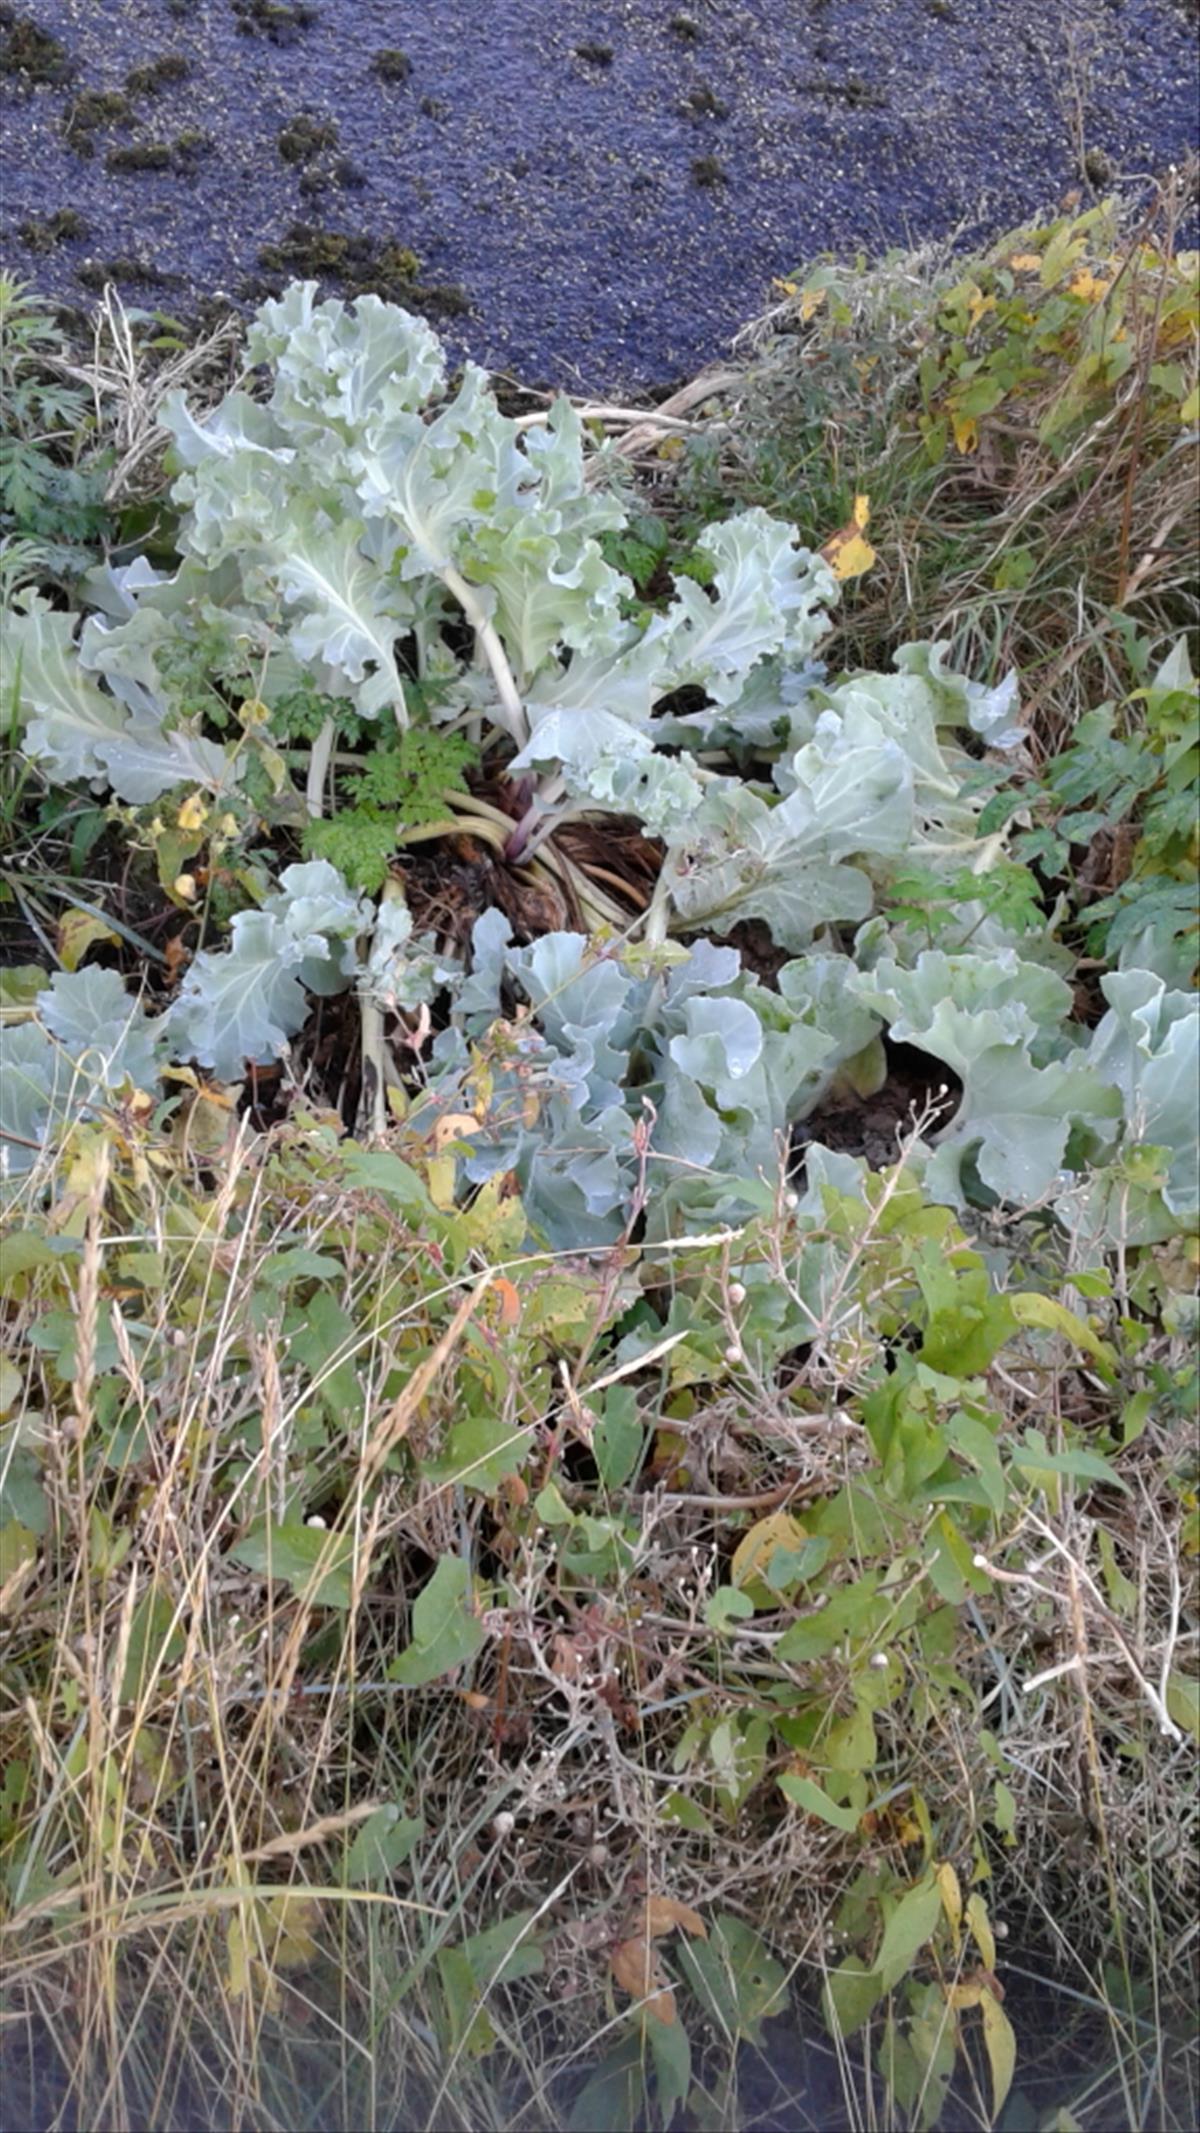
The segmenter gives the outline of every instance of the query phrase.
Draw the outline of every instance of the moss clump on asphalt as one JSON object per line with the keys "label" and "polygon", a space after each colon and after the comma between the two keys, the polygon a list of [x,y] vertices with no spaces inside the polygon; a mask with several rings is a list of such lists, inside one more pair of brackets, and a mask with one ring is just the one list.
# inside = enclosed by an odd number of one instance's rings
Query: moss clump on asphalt
{"label": "moss clump on asphalt", "polygon": [[129,97],[122,91],[98,90],[84,90],[67,111],[63,125],[63,135],[68,145],[81,156],[90,157],[95,151],[95,135],[98,130],[126,122],[133,117],[133,107]]}
{"label": "moss clump on asphalt", "polygon": [[349,295],[375,293],[417,311],[444,316],[457,315],[470,308],[464,290],[457,284],[424,284],[420,279],[420,263],[415,253],[391,239],[380,240],[363,233],[327,230],[315,224],[293,223],[280,241],[260,248],[259,264],[268,274],[335,280]]}
{"label": "moss clump on asphalt", "polygon": [[680,13],[670,18],[667,27],[669,32],[684,43],[695,44],[701,42],[703,34],[700,26],[693,17]]}
{"label": "moss clump on asphalt", "polygon": [[152,141],[129,144],[110,150],[105,159],[105,168],[112,174],[126,174],[145,171],[164,171],[172,166],[172,149],[169,143]]}
{"label": "moss clump on asphalt", "polygon": [[281,129],[277,137],[277,151],[284,162],[293,164],[310,162],[323,152],[336,148],[339,140],[339,129],[336,121],[329,119],[316,119],[311,114],[299,113]]}
{"label": "moss clump on asphalt", "polygon": [[153,261],[122,253],[107,260],[86,261],[79,267],[76,278],[87,289],[99,292],[108,284],[139,284],[152,283],[173,287],[181,285],[183,277],[164,270]]}
{"label": "moss clump on asphalt", "polygon": [[372,70],[384,83],[399,84],[408,80],[412,71],[412,63],[406,52],[399,48],[383,48],[376,52],[372,60]]}
{"label": "moss clump on asphalt", "polygon": [[613,63],[614,49],[611,45],[590,41],[574,46],[574,56],[585,63],[598,67],[607,68]]}
{"label": "moss clump on asphalt", "polygon": [[18,234],[21,240],[30,250],[40,253],[49,252],[61,244],[87,235],[89,226],[83,216],[74,208],[63,208],[45,217],[31,217],[19,226]]}
{"label": "moss clump on asphalt", "polygon": [[680,104],[679,109],[682,116],[695,120],[712,119],[719,120],[728,117],[729,108],[710,86],[701,84],[690,91]]}
{"label": "moss clump on asphalt", "polygon": [[306,0],[231,0],[238,33],[247,36],[263,36],[276,45],[292,44],[301,32],[312,27],[320,19],[320,9]]}
{"label": "moss clump on asphalt", "polygon": [[726,168],[716,156],[711,154],[693,158],[690,169],[692,181],[700,187],[711,188],[726,184],[728,180],[728,172]]}
{"label": "moss clump on asphalt", "polygon": [[0,72],[20,76],[29,83],[38,85],[60,83],[72,72],[73,62],[61,41],[43,29],[32,17],[18,14],[9,6],[0,7],[0,29],[4,33],[0,41]]}
{"label": "moss clump on asphalt", "polygon": [[819,96],[833,103],[841,103],[852,109],[886,109],[889,99],[884,91],[863,81],[861,77],[853,74],[843,80],[827,77],[816,77],[799,82],[798,87],[804,93]]}
{"label": "moss clump on asphalt", "polygon": [[190,63],[182,54],[166,53],[150,62],[133,67],[125,76],[125,89],[133,96],[155,94],[168,85],[183,79],[190,73]]}

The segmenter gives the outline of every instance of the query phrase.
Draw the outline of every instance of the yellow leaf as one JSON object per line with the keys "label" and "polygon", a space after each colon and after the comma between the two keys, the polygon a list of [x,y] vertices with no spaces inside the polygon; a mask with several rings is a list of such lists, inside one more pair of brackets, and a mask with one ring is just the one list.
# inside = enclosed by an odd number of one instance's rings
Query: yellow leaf
{"label": "yellow leaf", "polygon": [[1094,303],[1107,294],[1112,285],[1110,280],[1098,278],[1088,268],[1083,268],[1073,277],[1068,286],[1071,294],[1087,303]]}
{"label": "yellow leaf", "polygon": [[645,2003],[645,2012],[668,2026],[676,2020],[676,2007],[673,1993],[666,1987],[652,1944],[643,1937],[624,1940],[613,1950],[610,1960],[613,1977],[618,1986],[635,2000]]}
{"label": "yellow leaf", "polygon": [[186,901],[194,901],[197,893],[197,884],[194,876],[189,873],[181,873],[173,880],[172,887],[174,894]]}
{"label": "yellow leaf", "polygon": [[119,945],[119,936],[103,920],[73,906],[65,912],[58,926],[58,950],[65,969],[70,972],[76,971],[89,949],[100,942]]}
{"label": "yellow leaf", "polygon": [[972,285],[972,291],[969,301],[969,330],[973,330],[981,318],[997,308],[997,297],[993,294],[984,295],[977,285]]}
{"label": "yellow leaf", "polygon": [[179,829],[186,832],[194,832],[202,829],[208,817],[209,809],[201,793],[198,791],[191,794],[183,803],[179,811],[178,820]]}
{"label": "yellow leaf", "polygon": [[940,1892],[943,1909],[951,1927],[954,1946],[957,1953],[961,1938],[960,1929],[963,1912],[962,1893],[958,1875],[952,1863],[947,1861],[939,1864],[935,1871],[935,1878]]}
{"label": "yellow leaf", "polygon": [[801,323],[808,323],[825,302],[827,293],[824,289],[807,288],[802,292],[800,307]]}
{"label": "yellow leaf", "polygon": [[454,1208],[456,1184],[456,1162],[453,1154],[444,1154],[432,1158],[426,1167],[427,1183],[430,1197],[435,1207],[447,1212]]}
{"label": "yellow leaf", "polygon": [[869,518],[869,497],[861,494],[855,497],[851,519],[819,551],[841,583],[863,575],[876,562],[876,552],[864,535]]}
{"label": "yellow leaf", "polygon": [[1010,265],[1015,271],[1027,273],[1040,273],[1042,264],[1041,255],[1030,253],[1019,253],[1011,256]]}
{"label": "yellow leaf", "polygon": [[263,724],[270,723],[270,709],[260,698],[251,697],[244,700],[239,708],[239,715],[244,725]]}
{"label": "yellow leaf", "polygon": [[296,1891],[284,1891],[263,1901],[264,1923],[263,1943],[267,1961],[272,1967],[284,1970],[303,1968],[314,1959],[317,1951],[314,1929],[318,1905],[313,1897]]}
{"label": "yellow leaf", "polygon": [[744,1535],[734,1552],[731,1564],[732,1584],[743,1589],[749,1587],[752,1600],[756,1596],[764,1607],[775,1597],[765,1581],[765,1575],[774,1556],[781,1550],[794,1553],[799,1551],[806,1537],[805,1530],[789,1512],[780,1510],[759,1521]]}
{"label": "yellow leaf", "polygon": [[1016,2062],[1016,2038],[1009,2018],[990,1990],[984,1989],[981,1995],[980,2004],[983,2019],[984,2039],[992,2076],[992,2112],[993,2122],[999,2118],[1010,2091]]}
{"label": "yellow leaf", "polygon": [[988,1970],[994,1970],[996,1961],[996,1943],[990,1923],[985,1899],[977,1892],[973,1892],[967,1900],[965,1915],[967,1925],[979,1949]]}
{"label": "yellow leaf", "polygon": [[707,1929],[702,1919],[694,1909],[668,1895],[659,1894],[647,1897],[645,1908],[645,1929],[647,1936],[652,1939],[666,1935],[678,1927],[695,1937],[707,1938]]}
{"label": "yellow leaf", "polygon": [[481,1131],[481,1120],[472,1113],[446,1113],[437,1120],[434,1130],[434,1143],[437,1154],[442,1154],[448,1145]]}
{"label": "yellow leaf", "polygon": [[1064,1305],[1037,1292],[1020,1292],[1011,1295],[1008,1300],[1013,1315],[1022,1326],[1041,1329],[1058,1334],[1092,1356],[1105,1373],[1111,1375],[1116,1363],[1115,1351],[1098,1336],[1090,1325]]}
{"label": "yellow leaf", "polygon": [[663,461],[673,461],[678,459],[683,455],[684,447],[682,439],[678,437],[669,437],[660,443],[657,449],[657,456]]}
{"label": "yellow leaf", "polygon": [[795,281],[785,278],[775,277],[773,281],[773,288],[781,295],[791,297],[799,294],[799,286]]}
{"label": "yellow leaf", "polygon": [[967,416],[955,410],[951,410],[951,421],[955,444],[959,452],[972,453],[978,445],[978,423],[974,417]]}

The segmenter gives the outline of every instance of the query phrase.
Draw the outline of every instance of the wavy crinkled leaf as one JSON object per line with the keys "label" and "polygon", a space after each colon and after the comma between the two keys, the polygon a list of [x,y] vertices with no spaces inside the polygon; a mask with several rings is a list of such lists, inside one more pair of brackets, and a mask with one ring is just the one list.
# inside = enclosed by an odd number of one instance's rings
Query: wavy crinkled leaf
{"label": "wavy crinkled leaf", "polygon": [[48,989],[39,995],[38,1006],[43,1024],[78,1064],[85,1076],[115,1090],[128,1081],[136,1088],[148,1092],[158,1083],[162,1053],[161,1025],[147,1017],[140,1003],[130,997],[118,972],[91,966],[81,971],[55,973]]}
{"label": "wavy crinkled leaf", "polygon": [[561,770],[569,796],[615,813],[636,815],[654,834],[673,839],[683,835],[700,805],[704,789],[685,761],[657,754],[649,736],[606,710],[550,710],[540,719],[529,743],[509,766],[512,772],[528,769]]}
{"label": "wavy crinkled leaf", "polygon": [[1010,671],[999,684],[991,688],[946,668],[948,645],[924,642],[903,645],[894,654],[894,663],[900,674],[916,676],[924,682],[934,697],[937,723],[953,727],[967,727],[992,748],[1007,749],[1020,745],[1027,736],[1019,720],[1019,689],[1017,673]]}
{"label": "wavy crinkled leaf", "polygon": [[41,1021],[0,1027],[0,1181],[18,1177],[32,1169],[49,1135],[71,1121],[93,1115],[95,1103],[128,1083],[147,1091],[157,1086],[163,1023],[150,1021],[115,972],[91,968],[76,973],[59,972],[36,998]]}
{"label": "wavy crinkled leaf", "polygon": [[395,640],[412,624],[414,604],[388,570],[361,552],[362,523],[352,520],[324,529],[307,515],[296,515],[282,528],[273,557],[274,574],[289,608],[301,611],[290,618],[289,639],[296,656],[307,664],[322,663],[347,686],[360,713],[372,718],[389,709],[400,724],[406,723],[404,686],[395,659]]}
{"label": "wavy crinkled leaf", "polygon": [[936,949],[923,952],[909,971],[890,958],[883,958],[869,974],[853,976],[849,984],[862,1005],[885,1020],[895,1040],[911,1043],[965,1076],[980,1054],[1000,1044],[1025,1045],[1058,1028],[1070,1013],[1073,999],[1070,987],[1051,971],[1020,959],[1012,949],[1004,949],[985,958],[971,953],[952,955]]}
{"label": "wavy crinkled leaf", "polygon": [[73,639],[77,615],[56,611],[31,594],[20,609],[9,614],[0,633],[0,690],[15,697],[24,725],[24,748],[61,783],[86,778],[96,787],[107,786],[132,805],[152,801],[186,780],[212,788],[235,782],[222,749],[181,728],[168,734],[146,715],[136,718],[85,674]]}
{"label": "wavy crinkled leaf", "polygon": [[441,574],[458,560],[459,548],[473,528],[490,524],[497,512],[515,501],[519,483],[528,464],[517,448],[515,425],[498,411],[485,371],[468,363],[455,398],[429,423],[416,415],[399,416],[363,430],[359,450],[361,472],[355,488],[366,516],[389,525],[398,541],[397,562],[401,578]]}
{"label": "wavy crinkled leaf", "polygon": [[633,590],[628,580],[606,562],[594,536],[624,524],[624,511],[617,498],[584,482],[582,423],[571,403],[561,396],[553,405],[547,426],[526,431],[521,438],[522,477],[512,503],[473,528],[459,553],[463,568],[474,583],[487,583],[495,597],[494,620],[521,684],[531,680],[560,643],[581,654],[614,653],[629,633],[620,613],[621,600]]}
{"label": "wavy crinkled leaf", "polygon": [[972,1150],[983,1183],[1006,1202],[1027,1207],[1043,1200],[1059,1182],[1072,1125],[1079,1120],[1100,1126],[1120,1114],[1120,1097],[1087,1066],[1058,1061],[1036,1068],[1021,1045],[998,1045],[982,1052],[971,1064],[960,1109],[926,1171],[926,1186],[934,1199],[962,1205],[961,1161]]}
{"label": "wavy crinkled leaf", "polygon": [[1193,993],[1168,990],[1161,979],[1145,971],[1127,970],[1107,975],[1100,982],[1110,1008],[1094,1032],[1086,1055],[1089,1064],[1103,1081],[1119,1088],[1124,1104],[1126,1139],[1166,1148],[1171,1158],[1162,1198],[1169,1213],[1183,1224],[1200,1215],[1200,1141],[1195,1127],[1200,1096],[1200,1002]]}
{"label": "wavy crinkled leaf", "polygon": [[296,437],[356,434],[367,423],[386,423],[390,414],[415,412],[444,385],[445,367],[440,341],[425,320],[372,294],[363,295],[350,308],[338,300],[317,301],[317,282],[292,283],[281,298],[265,301],[256,315],[248,335],[247,354],[251,363],[270,363],[275,371],[270,406],[277,419]]}
{"label": "wavy crinkled leaf", "polygon": [[861,867],[845,863],[852,857],[894,856],[906,850],[912,834],[913,788],[911,767],[898,745],[886,739],[858,746],[848,740],[841,720],[829,712],[818,723],[817,736],[792,758],[793,790],[773,807],[747,786],[724,780],[708,790],[686,852],[668,854],[672,900],[688,931],[703,925],[723,934],[743,918],[764,919],[778,944],[803,950],[821,925],[867,917],[874,897],[870,877]]}
{"label": "wavy crinkled leaf", "polygon": [[827,607],[837,599],[837,582],[827,563],[796,544],[795,528],[756,507],[705,529],[697,545],[715,564],[711,595],[691,580],[679,579],[668,619],[671,626],[675,683],[700,685],[718,703],[732,702],[757,661],[784,652],[792,662],[805,662],[829,627]]}
{"label": "wavy crinkled leaf", "polygon": [[307,991],[335,992],[344,990],[355,967],[353,941],[373,921],[374,906],[357,898],[329,862],[315,861],[285,869],[279,890],[261,910],[241,912],[231,921],[231,946],[223,951],[201,951],[190,965],[166,1021],[177,1055],[193,1059],[225,1081],[237,1079],[247,1061],[264,1064],[284,1055],[289,1039],[303,1026],[308,1010]]}

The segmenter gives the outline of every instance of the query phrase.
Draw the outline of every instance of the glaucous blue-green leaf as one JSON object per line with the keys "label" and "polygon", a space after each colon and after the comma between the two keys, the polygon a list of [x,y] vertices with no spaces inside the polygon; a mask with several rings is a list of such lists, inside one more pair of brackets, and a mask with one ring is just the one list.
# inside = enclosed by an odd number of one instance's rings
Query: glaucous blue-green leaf
{"label": "glaucous blue-green leaf", "polygon": [[560,771],[569,797],[614,813],[635,815],[655,834],[674,841],[684,836],[702,800],[704,788],[686,761],[656,753],[649,735],[605,710],[550,710],[540,719],[528,744],[509,766],[512,773],[527,769]]}
{"label": "glaucous blue-green leaf", "polygon": [[260,910],[239,912],[231,922],[231,945],[223,951],[201,951],[190,965],[166,1020],[176,1056],[192,1059],[226,1081],[238,1078],[246,1062],[264,1064],[281,1056],[307,1017],[309,991],[331,993],[344,990],[356,968],[353,940],[373,922],[374,906],[356,897],[329,862],[314,861],[285,869],[278,890]]}
{"label": "glaucous blue-green leaf", "polygon": [[395,658],[396,640],[412,623],[414,608],[404,589],[387,570],[364,556],[361,546],[362,523],[352,518],[334,527],[323,527],[309,513],[288,518],[272,551],[274,575],[289,610],[289,640],[296,655],[303,663],[322,663],[339,679],[363,715],[373,717],[388,709],[400,725],[406,722],[404,687]]}
{"label": "glaucous blue-green leaf", "polygon": [[440,342],[425,320],[370,293],[348,306],[337,300],[318,302],[316,282],[293,282],[279,299],[270,299],[258,309],[247,339],[247,356],[252,363],[272,365],[271,411],[297,441],[313,433],[323,441],[333,432],[355,439],[367,423],[385,424],[391,414],[416,412],[444,384],[445,366]]}
{"label": "glaucous blue-green leaf", "polygon": [[1019,720],[1019,689],[1017,673],[1010,671],[999,684],[989,687],[947,668],[949,648],[945,643],[921,642],[901,646],[894,655],[894,664],[901,674],[915,676],[925,683],[933,698],[938,725],[970,729],[990,747],[1005,749],[1021,745],[1026,733]]}
{"label": "glaucous blue-green leaf", "polygon": [[697,545],[714,563],[711,592],[689,579],[677,579],[675,598],[667,616],[672,630],[672,664],[676,685],[699,685],[717,703],[731,703],[740,693],[748,675],[760,660],[785,652],[791,662],[804,662],[829,626],[827,607],[837,599],[837,581],[826,563],[796,543],[795,528],[756,507],[705,529]]}
{"label": "glaucous blue-green leaf", "polygon": [[959,1111],[924,1174],[932,1198],[962,1205],[961,1159],[972,1150],[980,1179],[1003,1201],[1026,1208],[1044,1200],[1061,1182],[1068,1141],[1074,1124],[1083,1123],[1102,1129],[1106,1121],[1120,1116],[1120,1095],[1087,1065],[1058,1061],[1037,1068],[1019,1043],[987,1048],[970,1062]]}
{"label": "glaucous blue-green leaf", "polygon": [[667,867],[672,899],[685,931],[705,926],[721,934],[746,917],[763,919],[780,945],[803,950],[822,925],[866,918],[874,897],[870,875],[850,858],[894,857],[906,850],[913,828],[912,770],[899,746],[887,740],[859,745],[849,739],[835,713],[819,721],[817,736],[792,757],[793,790],[773,806],[748,786],[725,779],[710,787],[685,846],[668,854]]}
{"label": "glaucous blue-green leaf", "polygon": [[1100,984],[1110,1009],[1095,1030],[1086,1057],[1099,1076],[1119,1089],[1124,1103],[1126,1140],[1139,1140],[1171,1150],[1171,1168],[1162,1196],[1170,1212],[1184,1220],[1200,1214],[1200,1138],[1197,1134],[1197,1112],[1200,1101],[1200,1003],[1194,993],[1168,990],[1160,979],[1147,972],[1128,970],[1105,975]]}
{"label": "glaucous blue-green leaf", "polygon": [[697,1082],[712,1088],[743,1077],[758,1063],[763,1051],[763,1028],[753,1009],[740,999],[691,997],[685,1004],[686,1033],[670,1038],[669,1050],[672,1060]]}
{"label": "glaucous blue-green leaf", "polygon": [[869,974],[851,975],[848,987],[863,1006],[887,1022],[891,1036],[931,1054],[963,1077],[981,1054],[998,1045],[1027,1045],[1058,1029],[1072,1010],[1072,989],[1050,969],[1021,960],[1012,949],[1002,949],[985,958],[973,953],[948,954],[937,949],[923,952],[911,970],[886,957],[877,962]]}
{"label": "glaucous blue-green leaf", "polygon": [[365,515],[389,523],[398,541],[397,566],[405,580],[427,573],[439,576],[456,563],[460,546],[473,527],[489,523],[497,511],[515,500],[518,484],[527,465],[517,447],[515,425],[499,413],[485,372],[469,363],[455,397],[428,423],[417,416],[398,417],[374,428],[367,424],[360,448],[361,471],[355,488]]}
{"label": "glaucous blue-green leaf", "polygon": [[95,1116],[95,1106],[129,1083],[145,1092],[156,1088],[164,1052],[162,1024],[149,1019],[115,972],[91,967],[74,973],[58,972],[36,998],[40,1020],[0,1026],[0,1181],[21,1176],[33,1168],[48,1137],[70,1121]]}
{"label": "glaucous blue-green leaf", "polygon": [[16,704],[26,750],[60,783],[86,778],[96,789],[107,787],[133,805],[151,801],[184,782],[215,788],[233,782],[223,750],[182,728],[168,734],[146,716],[135,718],[83,670],[73,638],[78,615],[55,610],[31,593],[6,618],[0,634],[0,693]]}
{"label": "glaucous blue-green leaf", "polygon": [[145,1092],[157,1086],[163,1050],[161,1028],[128,993],[118,972],[93,966],[74,972],[57,972],[37,1000],[41,1021],[79,1066],[82,1076],[114,1091],[127,1082]]}

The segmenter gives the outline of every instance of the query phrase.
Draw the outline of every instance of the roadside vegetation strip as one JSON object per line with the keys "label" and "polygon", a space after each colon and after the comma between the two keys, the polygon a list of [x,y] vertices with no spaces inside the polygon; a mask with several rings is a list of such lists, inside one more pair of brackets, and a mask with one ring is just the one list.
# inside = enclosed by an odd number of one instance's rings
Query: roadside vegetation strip
{"label": "roadside vegetation strip", "polygon": [[[262,314],[243,369],[219,335],[196,361],[106,305],[93,372],[28,295],[0,288],[0,362],[9,390],[0,1005],[4,1319],[0,1376],[0,1929],[18,2046],[56,1995],[60,2072],[6,2041],[4,2070],[97,2122],[609,2125],[765,2112],[763,2022],[819,2000],[830,2045],[805,2076],[828,2123],[868,2067],[898,2124],[1069,2109],[1080,2125],[1188,2124],[1197,1742],[1196,1159],[1194,530],[1168,520],[1195,452],[1196,270],[1174,250],[1114,210],[1032,227],[947,280],[924,261],[797,275],[767,344],[673,435],[620,406],[510,418],[473,373],[450,390],[429,328],[380,305],[325,309],[300,289]],[[1075,2060],[1049,2068],[1025,1971],[1081,2011]],[[927,546],[909,581],[929,642],[895,625],[897,551],[918,514]],[[878,377],[900,301],[924,363]],[[1038,568],[997,589],[1019,519]],[[1113,502],[1107,548],[1083,534],[1090,494]],[[967,581],[1004,625],[956,620]],[[1003,388],[990,410],[956,404],[979,377]],[[132,572],[100,563],[103,543],[142,548]],[[1008,654],[1043,643],[1033,687]],[[986,508],[963,503],[990,452]],[[157,389],[171,363],[192,404]]]}

